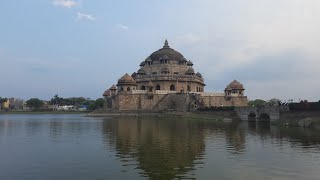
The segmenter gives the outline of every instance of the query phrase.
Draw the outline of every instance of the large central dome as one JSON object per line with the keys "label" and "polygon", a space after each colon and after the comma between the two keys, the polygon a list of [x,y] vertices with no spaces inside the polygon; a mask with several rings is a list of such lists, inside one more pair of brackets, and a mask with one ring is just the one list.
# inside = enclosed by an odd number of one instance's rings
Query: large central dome
{"label": "large central dome", "polygon": [[167,59],[171,60],[180,61],[183,59],[183,55],[177,51],[176,52],[173,48],[172,50],[168,44],[168,41],[166,40],[164,45],[163,48],[162,48],[157,51],[156,51],[149,56],[152,61],[157,61],[161,59]]}

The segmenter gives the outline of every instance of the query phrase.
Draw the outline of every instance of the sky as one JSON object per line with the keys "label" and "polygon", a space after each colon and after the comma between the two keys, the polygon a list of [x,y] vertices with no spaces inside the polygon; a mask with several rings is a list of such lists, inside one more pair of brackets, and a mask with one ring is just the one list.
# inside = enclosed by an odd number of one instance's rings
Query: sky
{"label": "sky", "polygon": [[62,97],[86,97],[94,99],[102,97],[102,93],[113,84],[125,73],[131,74],[139,69],[139,64],[149,55],[163,46],[164,40],[168,39],[170,46],[184,55],[186,59],[193,61],[195,70],[203,75],[206,84],[205,91],[212,92],[221,92],[231,82],[235,79],[241,82],[245,88],[245,94],[250,99],[265,99],[278,98],[284,101],[291,99],[297,101],[301,99],[312,101],[320,101],[320,44],[320,0],[314,0],[164,0],[160,1],[140,0],[131,1],[91,0],[12,0],[1,1],[0,12],[0,97],[17,97],[27,99],[34,97],[50,100],[56,93]]}

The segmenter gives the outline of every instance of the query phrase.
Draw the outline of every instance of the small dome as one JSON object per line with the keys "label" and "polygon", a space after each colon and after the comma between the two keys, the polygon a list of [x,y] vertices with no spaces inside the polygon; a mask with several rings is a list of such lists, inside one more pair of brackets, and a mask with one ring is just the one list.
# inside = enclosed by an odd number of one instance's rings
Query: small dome
{"label": "small dome", "polygon": [[244,89],[243,85],[239,82],[235,80],[229,84],[226,88],[226,90],[232,89],[243,90],[244,90]]}
{"label": "small dome", "polygon": [[110,88],[110,90],[117,90],[117,87],[113,84]]}
{"label": "small dome", "polygon": [[110,96],[110,89],[106,90],[103,94],[104,97]]}
{"label": "small dome", "polygon": [[190,59],[187,63],[188,66],[193,66],[192,60],[191,62]]}
{"label": "small dome", "polygon": [[139,66],[143,67],[144,65],[145,67],[145,61],[144,61],[142,62],[141,62]]}
{"label": "small dome", "polygon": [[191,66],[186,72],[187,75],[194,75],[195,73],[193,68]]}
{"label": "small dome", "polygon": [[187,62],[187,59],[183,57],[182,57],[180,61],[181,62]]}
{"label": "small dome", "polygon": [[197,76],[201,78],[202,78],[202,77],[201,73],[197,72],[196,75]]}
{"label": "small dome", "polygon": [[161,71],[161,73],[170,73],[169,69],[165,67],[165,69],[164,67]]}
{"label": "small dome", "polygon": [[129,75],[126,73],[125,75],[121,77],[118,81],[118,85],[132,85],[136,84],[135,80]]}
{"label": "small dome", "polygon": [[141,75],[145,75],[146,74],[144,70],[143,69],[139,69],[137,73],[137,74]]}
{"label": "small dome", "polygon": [[137,73],[135,72],[133,73],[132,73],[131,77],[135,78],[137,75]]}

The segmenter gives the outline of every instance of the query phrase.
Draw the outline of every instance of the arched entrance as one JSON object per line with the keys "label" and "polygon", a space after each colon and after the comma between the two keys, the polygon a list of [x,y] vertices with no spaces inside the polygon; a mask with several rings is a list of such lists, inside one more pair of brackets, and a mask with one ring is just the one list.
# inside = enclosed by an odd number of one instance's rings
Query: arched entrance
{"label": "arched entrance", "polygon": [[270,116],[268,114],[264,113],[262,113],[259,117],[259,121],[269,121],[270,123]]}
{"label": "arched entrance", "polygon": [[145,86],[143,84],[141,87],[141,90],[146,90]]}
{"label": "arched entrance", "polygon": [[170,91],[176,91],[175,85],[172,84],[170,87]]}
{"label": "arched entrance", "polygon": [[161,89],[160,85],[156,85],[156,90],[160,90]]}
{"label": "arched entrance", "polygon": [[248,121],[256,121],[256,114],[252,112],[248,115]]}

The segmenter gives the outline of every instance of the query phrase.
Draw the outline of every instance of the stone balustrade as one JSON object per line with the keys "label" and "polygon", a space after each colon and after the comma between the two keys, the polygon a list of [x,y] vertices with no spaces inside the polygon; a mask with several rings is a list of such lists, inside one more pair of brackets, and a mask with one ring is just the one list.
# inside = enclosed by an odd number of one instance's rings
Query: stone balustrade
{"label": "stone balustrade", "polygon": [[139,82],[143,82],[156,81],[160,80],[171,81],[190,82],[190,81],[194,82],[198,82],[203,84],[204,81],[203,78],[201,78],[195,75],[180,75],[162,74],[160,74],[155,75],[137,75],[135,78],[136,81]]}
{"label": "stone balustrade", "polygon": [[161,90],[156,90],[156,92],[154,93],[159,94],[172,94],[177,93],[177,91],[173,91]]}
{"label": "stone balustrade", "polygon": [[147,90],[134,90],[133,89],[132,94],[146,94],[147,92]]}

